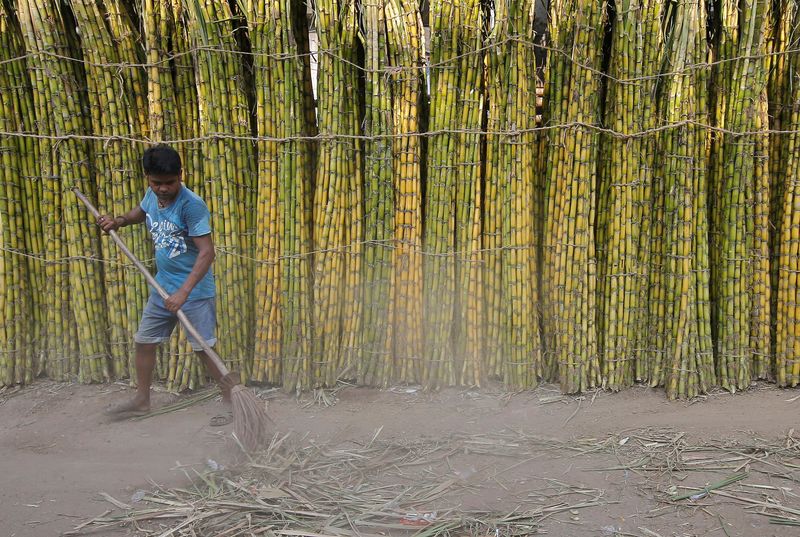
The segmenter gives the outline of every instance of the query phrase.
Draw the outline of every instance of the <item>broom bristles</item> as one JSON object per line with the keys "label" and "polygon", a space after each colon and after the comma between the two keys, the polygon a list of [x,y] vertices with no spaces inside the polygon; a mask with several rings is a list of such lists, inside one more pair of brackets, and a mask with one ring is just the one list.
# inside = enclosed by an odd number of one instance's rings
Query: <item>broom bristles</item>
{"label": "broom bristles", "polygon": [[263,446],[268,437],[268,425],[271,420],[266,412],[265,403],[257,398],[253,392],[241,385],[235,385],[231,391],[231,398],[234,433],[245,451],[252,452]]}

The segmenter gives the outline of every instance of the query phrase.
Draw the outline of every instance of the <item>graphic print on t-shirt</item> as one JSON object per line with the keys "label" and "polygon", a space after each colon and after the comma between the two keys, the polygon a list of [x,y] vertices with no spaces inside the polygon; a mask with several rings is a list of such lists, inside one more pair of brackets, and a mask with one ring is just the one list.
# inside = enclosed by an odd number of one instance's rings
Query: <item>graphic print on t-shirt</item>
{"label": "graphic print on t-shirt", "polygon": [[168,220],[154,221],[148,213],[147,218],[147,225],[152,235],[156,250],[164,249],[168,249],[168,257],[171,259],[183,253],[187,252],[188,248],[184,236],[183,231],[174,223]]}
{"label": "graphic print on t-shirt", "polygon": [[[199,251],[194,238],[211,234],[210,214],[206,205],[201,198],[184,186],[173,201],[167,208],[158,208],[158,199],[150,187],[139,205],[146,215],[146,225],[153,240],[157,272],[154,279],[171,295],[183,285],[198,259]],[[212,271],[210,268],[189,294],[191,299],[209,298],[215,296],[215,285]]]}

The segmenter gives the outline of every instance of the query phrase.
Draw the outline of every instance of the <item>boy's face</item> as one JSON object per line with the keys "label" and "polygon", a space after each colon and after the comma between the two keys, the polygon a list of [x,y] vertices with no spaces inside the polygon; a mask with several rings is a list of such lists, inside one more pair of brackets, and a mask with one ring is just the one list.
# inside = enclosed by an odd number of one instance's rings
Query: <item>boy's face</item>
{"label": "boy's face", "polygon": [[148,184],[162,204],[167,204],[172,202],[176,197],[180,191],[182,178],[180,173],[176,175],[147,175]]}

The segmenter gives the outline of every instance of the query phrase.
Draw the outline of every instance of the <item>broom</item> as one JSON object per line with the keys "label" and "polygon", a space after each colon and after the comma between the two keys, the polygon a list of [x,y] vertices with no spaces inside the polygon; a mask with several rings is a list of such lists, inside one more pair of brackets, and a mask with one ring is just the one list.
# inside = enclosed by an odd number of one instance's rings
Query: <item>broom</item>
{"label": "broom", "polygon": [[[244,387],[230,373],[219,356],[205,341],[190,322],[182,310],[177,310],[177,317],[187,331],[195,340],[199,342],[203,350],[216,366],[222,375],[222,383],[231,386],[231,399],[234,423],[234,433],[244,450],[250,452],[258,448],[267,438],[267,423],[270,419],[266,412],[264,404],[249,390]],[[147,281],[159,294],[162,298],[166,299],[170,296],[157,282],[147,269],[127,247],[116,232],[112,230],[109,234],[123,252],[134,264],[145,277]],[[99,212],[83,194],[76,188],[72,188],[75,194],[97,219],[101,216]]]}

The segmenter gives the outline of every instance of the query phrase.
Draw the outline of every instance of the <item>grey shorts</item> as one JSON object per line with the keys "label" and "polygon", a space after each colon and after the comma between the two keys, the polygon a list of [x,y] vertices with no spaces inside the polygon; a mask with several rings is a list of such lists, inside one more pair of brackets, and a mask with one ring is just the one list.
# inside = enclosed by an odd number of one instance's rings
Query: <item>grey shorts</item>
{"label": "grey shorts", "polygon": [[[144,309],[139,327],[134,339],[136,343],[162,343],[168,341],[178,320],[176,314],[166,309],[162,297],[151,293]],[[216,318],[215,297],[202,299],[190,299],[185,302],[181,309],[198,332],[206,341],[208,345],[213,347],[217,340],[215,336],[216,324]],[[192,336],[187,333],[188,339],[194,351],[202,350],[201,345]]]}

